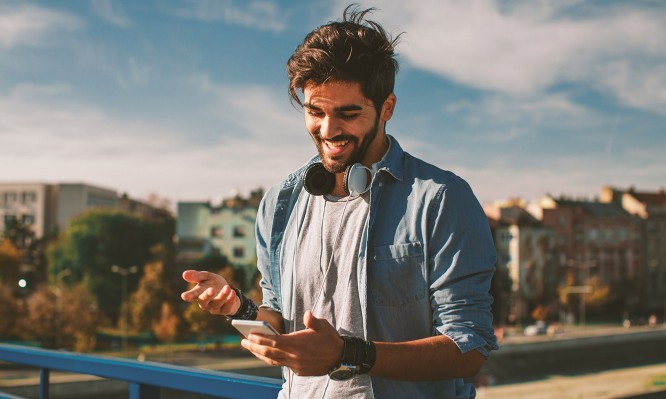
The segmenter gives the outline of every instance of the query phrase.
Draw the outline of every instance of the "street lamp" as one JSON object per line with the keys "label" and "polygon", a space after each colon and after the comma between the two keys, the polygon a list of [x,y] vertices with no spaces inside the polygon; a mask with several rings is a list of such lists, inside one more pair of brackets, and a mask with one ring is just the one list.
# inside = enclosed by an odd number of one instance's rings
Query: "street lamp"
{"label": "street lamp", "polygon": [[110,270],[114,273],[120,274],[122,276],[121,293],[121,304],[123,316],[123,322],[122,351],[123,355],[127,353],[128,325],[128,306],[129,305],[125,304],[127,295],[127,278],[130,274],[134,274],[138,272],[138,268],[136,266],[132,266],[128,268],[123,268],[116,265],[112,265]]}
{"label": "street lamp", "polygon": [[[591,294],[594,290],[594,286],[589,284],[588,285],[590,267],[594,267],[598,264],[594,259],[578,261],[574,259],[567,259],[567,265],[576,268],[576,272],[578,281],[578,285],[567,288],[565,295],[574,294],[580,295],[579,302],[579,323],[582,327],[585,325],[586,311],[586,295]],[[583,267],[578,266],[579,264]]]}

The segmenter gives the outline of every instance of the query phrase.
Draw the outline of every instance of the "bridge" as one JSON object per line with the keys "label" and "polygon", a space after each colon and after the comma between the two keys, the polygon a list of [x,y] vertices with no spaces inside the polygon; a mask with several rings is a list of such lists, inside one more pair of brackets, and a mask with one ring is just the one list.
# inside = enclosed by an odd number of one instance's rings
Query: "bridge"
{"label": "bridge", "polygon": [[[0,360],[15,364],[34,367],[40,369],[39,399],[50,399],[50,374],[52,370],[63,371],[128,382],[128,399],[160,399],[162,389],[169,389],[219,398],[240,399],[276,399],[282,382],[278,379],[215,371],[147,361],[141,361],[42,349],[0,343]],[[0,392],[0,399],[23,399],[16,396]]]}

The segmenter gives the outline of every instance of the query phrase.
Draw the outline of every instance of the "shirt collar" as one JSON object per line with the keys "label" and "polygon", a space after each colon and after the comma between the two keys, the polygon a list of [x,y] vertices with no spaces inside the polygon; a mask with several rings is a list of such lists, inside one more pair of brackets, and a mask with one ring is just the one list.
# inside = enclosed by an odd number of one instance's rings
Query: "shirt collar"
{"label": "shirt collar", "polygon": [[373,170],[379,171],[383,170],[387,172],[397,180],[402,181],[403,179],[403,166],[404,152],[397,141],[393,136],[387,134],[389,141],[389,148],[386,154],[382,157],[383,158],[372,166]]}

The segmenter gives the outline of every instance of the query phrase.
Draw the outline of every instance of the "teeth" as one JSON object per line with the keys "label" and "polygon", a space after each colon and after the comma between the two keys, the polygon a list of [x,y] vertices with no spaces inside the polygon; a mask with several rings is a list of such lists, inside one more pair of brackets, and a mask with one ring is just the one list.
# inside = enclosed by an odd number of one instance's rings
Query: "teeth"
{"label": "teeth", "polygon": [[349,141],[338,141],[332,142],[328,141],[327,144],[332,147],[341,147],[347,144],[348,144]]}

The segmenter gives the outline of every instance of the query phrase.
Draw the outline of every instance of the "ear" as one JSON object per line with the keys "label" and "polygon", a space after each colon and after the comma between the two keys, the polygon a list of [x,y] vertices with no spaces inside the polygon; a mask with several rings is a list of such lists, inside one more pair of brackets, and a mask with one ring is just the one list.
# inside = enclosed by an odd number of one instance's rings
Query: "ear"
{"label": "ear", "polygon": [[384,102],[382,106],[381,112],[380,119],[384,123],[390,120],[393,114],[396,105],[397,99],[395,95],[391,93]]}

